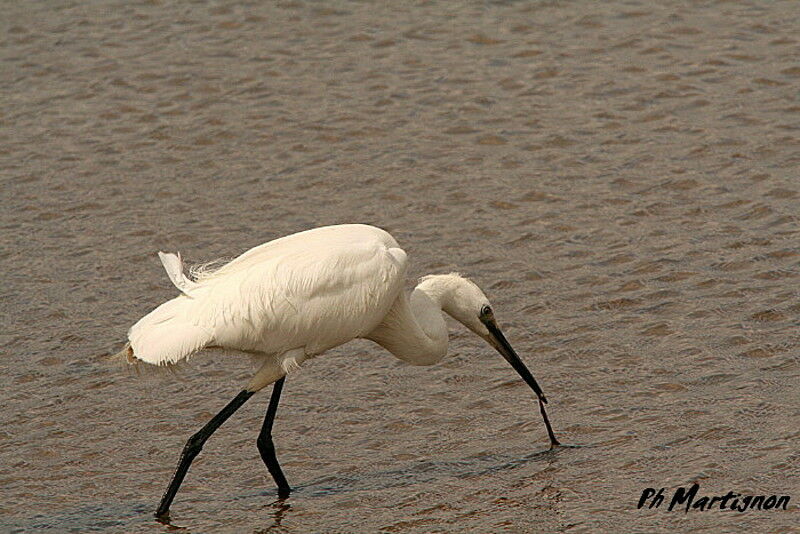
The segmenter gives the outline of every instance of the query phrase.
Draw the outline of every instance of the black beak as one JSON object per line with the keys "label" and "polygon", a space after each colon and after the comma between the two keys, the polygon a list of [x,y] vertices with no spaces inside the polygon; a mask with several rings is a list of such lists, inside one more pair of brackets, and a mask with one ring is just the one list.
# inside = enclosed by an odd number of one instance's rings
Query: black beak
{"label": "black beak", "polygon": [[491,335],[489,342],[493,345],[496,349],[517,372],[522,378],[536,394],[541,401],[546,404],[547,400],[538,383],[511,346],[497,325],[493,320],[486,320],[485,324]]}
{"label": "black beak", "polygon": [[551,443],[551,448],[560,445],[554,434],[544,407],[547,402],[547,400],[536,380],[514,350],[497,325],[493,318],[490,316],[482,319],[490,334],[487,340],[508,362],[535,393],[538,398],[541,413],[548,432]]}

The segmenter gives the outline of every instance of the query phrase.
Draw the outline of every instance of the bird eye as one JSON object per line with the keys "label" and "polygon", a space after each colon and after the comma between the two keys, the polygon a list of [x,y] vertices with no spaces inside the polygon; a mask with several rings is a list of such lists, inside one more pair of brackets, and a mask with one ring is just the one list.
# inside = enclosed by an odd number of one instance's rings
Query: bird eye
{"label": "bird eye", "polygon": [[481,310],[480,314],[483,316],[490,315],[492,312],[492,310],[490,306],[486,305],[484,305]]}

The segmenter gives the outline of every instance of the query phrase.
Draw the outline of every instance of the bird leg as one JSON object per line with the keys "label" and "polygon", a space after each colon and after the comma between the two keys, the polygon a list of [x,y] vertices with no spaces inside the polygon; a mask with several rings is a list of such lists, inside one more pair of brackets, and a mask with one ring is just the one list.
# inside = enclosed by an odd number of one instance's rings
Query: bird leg
{"label": "bird leg", "polygon": [[260,434],[257,440],[257,445],[262,459],[271,475],[278,486],[278,493],[279,497],[284,498],[292,491],[283,473],[276,457],[274,444],[272,438],[272,428],[283,385],[285,380],[285,376],[274,382],[272,394]]}
{"label": "bird leg", "polygon": [[180,460],[172,479],[162,498],[155,515],[160,518],[168,515],[169,508],[194,458],[198,455],[207,439],[240,407],[253,395],[254,391],[243,390],[216,415],[199,431],[188,439],[182,452]]}

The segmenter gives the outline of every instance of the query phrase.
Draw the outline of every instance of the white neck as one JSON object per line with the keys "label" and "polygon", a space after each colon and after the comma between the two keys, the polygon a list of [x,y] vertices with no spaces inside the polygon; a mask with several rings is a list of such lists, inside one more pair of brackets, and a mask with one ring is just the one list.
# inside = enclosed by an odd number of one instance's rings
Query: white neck
{"label": "white neck", "polygon": [[379,326],[364,337],[381,345],[397,357],[413,365],[433,365],[445,356],[448,346],[448,330],[442,311],[443,292],[437,287],[424,280],[408,295],[402,291]]}

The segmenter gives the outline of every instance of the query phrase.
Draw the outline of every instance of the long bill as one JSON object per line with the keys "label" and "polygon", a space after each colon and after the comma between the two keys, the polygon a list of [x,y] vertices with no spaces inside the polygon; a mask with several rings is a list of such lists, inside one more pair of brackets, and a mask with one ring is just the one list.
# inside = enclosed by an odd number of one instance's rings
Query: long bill
{"label": "long bill", "polygon": [[544,407],[547,402],[546,397],[535,379],[523,362],[511,346],[493,319],[487,317],[487,320],[483,321],[490,334],[487,340],[504,358],[518,373],[521,377],[537,395],[540,409],[551,443],[551,448],[560,445],[559,441],[556,439]]}

